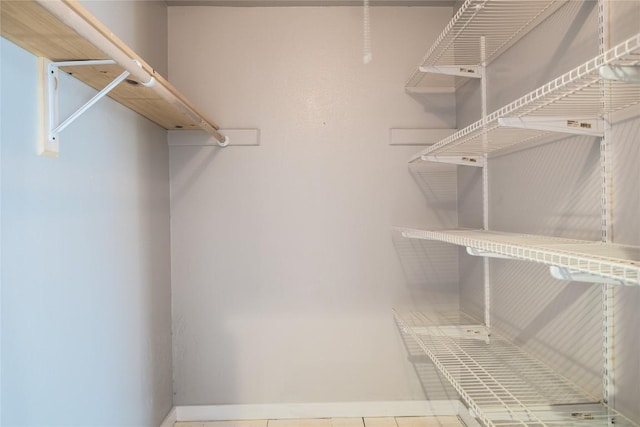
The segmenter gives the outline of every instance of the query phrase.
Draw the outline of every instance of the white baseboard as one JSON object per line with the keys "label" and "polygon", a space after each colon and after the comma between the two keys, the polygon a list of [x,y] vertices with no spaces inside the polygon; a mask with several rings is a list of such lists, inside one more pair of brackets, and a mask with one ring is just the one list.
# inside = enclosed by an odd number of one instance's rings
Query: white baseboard
{"label": "white baseboard", "polygon": [[223,420],[291,419],[301,418],[345,418],[356,417],[450,416],[454,415],[459,416],[468,427],[480,427],[479,423],[469,412],[465,405],[460,400],[440,400],[438,401],[407,401],[361,402],[309,403],[275,404],[219,405],[175,406],[167,415],[160,427],[173,427],[176,422],[185,421],[199,422]]}
{"label": "white baseboard", "polygon": [[267,404],[179,406],[175,407],[177,421],[245,420],[258,419],[281,419],[357,417],[410,416],[458,415],[459,407],[459,400],[443,400],[441,401],[400,401],[378,402],[351,402],[317,403]]}
{"label": "white baseboard", "polygon": [[161,424],[160,427],[173,427],[176,422],[178,421],[177,416],[177,411],[176,407],[173,407],[169,412]]}

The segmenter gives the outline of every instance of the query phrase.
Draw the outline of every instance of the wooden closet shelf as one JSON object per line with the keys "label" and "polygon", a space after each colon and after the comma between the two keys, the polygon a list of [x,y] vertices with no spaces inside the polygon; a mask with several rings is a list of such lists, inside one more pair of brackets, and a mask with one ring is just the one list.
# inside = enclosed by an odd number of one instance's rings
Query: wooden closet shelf
{"label": "wooden closet shelf", "polygon": [[[0,1],[1,32],[2,36],[34,54],[55,62],[112,59],[102,51],[36,1],[4,1]],[[154,122],[166,129],[200,129],[207,125],[217,130],[218,126],[207,118],[173,86],[111,32],[85,9],[74,0],[55,0],[67,8],[69,12],[77,15],[132,60],[137,60],[141,68],[154,78],[159,86],[176,99],[172,102],[160,95],[157,89],[135,84],[136,80],[132,76],[109,93],[113,99]],[[60,67],[65,71],[99,91],[124,71],[122,65],[105,65]],[[189,110],[194,114],[186,114],[184,110]]]}

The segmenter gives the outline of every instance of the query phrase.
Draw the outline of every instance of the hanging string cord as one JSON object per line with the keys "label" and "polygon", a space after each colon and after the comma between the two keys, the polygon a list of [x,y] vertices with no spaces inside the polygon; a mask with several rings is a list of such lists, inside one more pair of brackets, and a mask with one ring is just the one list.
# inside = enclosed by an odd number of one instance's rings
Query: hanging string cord
{"label": "hanging string cord", "polygon": [[364,48],[363,63],[366,64],[370,63],[372,59],[371,43],[370,34],[370,25],[369,4],[369,0],[364,0],[363,11],[363,30]]}

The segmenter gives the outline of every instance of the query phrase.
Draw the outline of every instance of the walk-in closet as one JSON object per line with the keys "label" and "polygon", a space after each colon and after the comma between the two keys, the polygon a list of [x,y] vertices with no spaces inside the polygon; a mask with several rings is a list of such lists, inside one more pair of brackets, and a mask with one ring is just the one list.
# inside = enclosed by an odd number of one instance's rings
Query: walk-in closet
{"label": "walk-in closet", "polygon": [[83,0],[0,0],[0,426],[223,427],[633,427],[640,421],[640,0]]}

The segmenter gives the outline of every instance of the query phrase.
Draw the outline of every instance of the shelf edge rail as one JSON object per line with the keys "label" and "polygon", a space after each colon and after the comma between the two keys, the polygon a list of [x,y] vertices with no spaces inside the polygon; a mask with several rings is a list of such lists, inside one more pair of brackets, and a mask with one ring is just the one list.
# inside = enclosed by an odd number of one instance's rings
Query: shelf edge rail
{"label": "shelf edge rail", "polygon": [[83,8],[74,0],[36,0],[39,4],[60,20],[102,51],[133,76],[143,85],[150,88],[159,96],[170,104],[217,140],[219,145],[223,147],[229,145],[229,140],[218,131],[218,127],[206,119],[184,100],[170,89],[161,84],[157,84],[153,70],[147,71],[144,66],[144,61],[124,45],[118,45],[114,40],[120,41],[108,29],[96,20],[87,20]]}

